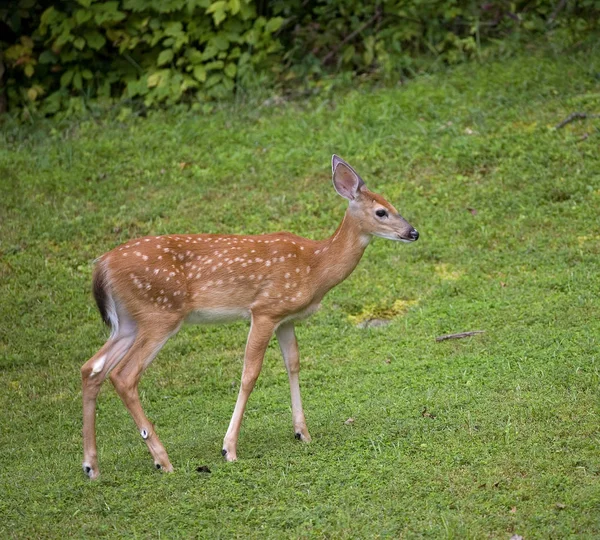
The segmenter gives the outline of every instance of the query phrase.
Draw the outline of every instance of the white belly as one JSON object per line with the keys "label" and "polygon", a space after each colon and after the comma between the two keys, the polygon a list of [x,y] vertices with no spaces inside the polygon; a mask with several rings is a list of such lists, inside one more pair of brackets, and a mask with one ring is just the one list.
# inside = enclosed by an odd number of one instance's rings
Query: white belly
{"label": "white belly", "polygon": [[320,309],[321,305],[320,303],[315,303],[300,311],[286,317],[281,322],[296,321],[301,320],[306,318],[310,316]]}
{"label": "white belly", "polygon": [[249,309],[233,308],[209,308],[207,309],[201,309],[193,311],[186,317],[185,322],[191,324],[215,324],[232,322],[251,318]]}

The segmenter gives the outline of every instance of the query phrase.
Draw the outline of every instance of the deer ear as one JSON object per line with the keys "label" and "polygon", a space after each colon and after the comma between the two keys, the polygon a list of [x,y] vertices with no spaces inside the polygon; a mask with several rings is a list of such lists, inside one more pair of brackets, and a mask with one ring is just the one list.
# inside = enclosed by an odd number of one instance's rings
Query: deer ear
{"label": "deer ear", "polygon": [[365,185],[363,181],[350,165],[336,155],[334,154],[332,158],[333,183],[335,188],[339,195],[351,201],[355,199],[360,188]]}

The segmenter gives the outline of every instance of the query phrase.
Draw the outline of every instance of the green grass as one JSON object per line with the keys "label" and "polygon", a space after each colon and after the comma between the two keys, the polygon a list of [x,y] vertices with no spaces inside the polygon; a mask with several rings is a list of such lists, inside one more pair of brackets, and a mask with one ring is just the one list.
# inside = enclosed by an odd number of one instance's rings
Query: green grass
{"label": "green grass", "polygon": [[[597,538],[600,534],[600,438],[598,389],[600,361],[600,119],[576,121],[557,131],[551,128],[573,111],[600,112],[600,53],[597,48],[578,55],[531,50],[514,59],[487,65],[467,65],[395,88],[359,89],[274,107],[224,105],[209,116],[164,112],[143,119],[5,128],[0,141],[0,537],[303,537],[510,538]],[[314,238],[329,236],[341,219],[345,205],[331,187],[329,161],[335,151],[356,167],[372,190],[382,192],[421,233],[420,242],[407,246],[375,239],[355,273],[326,297],[322,310],[299,327],[302,396],[313,443],[303,446],[293,438],[287,379],[276,343],[272,342],[243,424],[236,464],[223,463],[219,450],[236,398],[247,326],[188,327],[168,343],[141,381],[142,401],[177,469],[173,475],[159,474],[125,409],[108,382],[99,396],[97,429],[101,477],[92,483],[81,472],[80,367],[107,338],[89,292],[92,259],[132,236],[181,232],[257,233],[284,230]],[[360,329],[355,322],[367,316],[395,315],[386,327]],[[439,334],[485,329],[475,338],[436,343]],[[198,465],[208,465],[211,474],[196,473]]]}

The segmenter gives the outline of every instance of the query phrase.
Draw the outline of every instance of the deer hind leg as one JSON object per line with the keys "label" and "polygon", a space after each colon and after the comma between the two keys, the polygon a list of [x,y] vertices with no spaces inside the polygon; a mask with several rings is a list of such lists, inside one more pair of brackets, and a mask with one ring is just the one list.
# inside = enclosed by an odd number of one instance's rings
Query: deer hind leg
{"label": "deer hind leg", "polygon": [[222,454],[227,461],[235,461],[237,457],[237,443],[242,420],[247,401],[253,389],[261,369],[265,352],[275,327],[274,322],[265,317],[261,318],[253,316],[245,351],[243,368],[240,389],[233,414],[223,442]]}
{"label": "deer hind leg", "polygon": [[293,323],[282,324],[276,331],[276,334],[284,360],[289,380],[291,394],[292,414],[295,437],[304,442],[310,442],[311,438],[307,428],[306,422],[303,410],[299,384],[299,351]]}
{"label": "deer hind leg", "polygon": [[83,470],[91,479],[95,479],[99,474],[96,443],[95,426],[96,400],[102,384],[111,370],[123,357],[134,342],[135,334],[129,334],[112,336],[98,352],[81,367],[82,383],[83,413],[83,441],[84,451]]}
{"label": "deer hind leg", "polygon": [[110,378],[116,391],[131,415],[154,460],[156,468],[170,473],[173,469],[166,451],[156,433],[152,424],[145,415],[141,405],[138,390],[138,384],[142,374],[166,342],[179,328],[179,320],[166,327],[162,324],[160,329],[152,328],[152,332],[140,330],[133,344],[119,364],[110,374]]}

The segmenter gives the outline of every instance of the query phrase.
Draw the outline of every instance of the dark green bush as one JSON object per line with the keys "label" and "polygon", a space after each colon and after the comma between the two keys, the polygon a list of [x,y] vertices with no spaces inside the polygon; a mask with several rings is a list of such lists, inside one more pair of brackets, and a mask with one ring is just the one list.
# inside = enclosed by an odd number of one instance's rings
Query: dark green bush
{"label": "dark green bush", "polygon": [[83,109],[94,100],[101,103],[130,100],[149,106],[186,101],[196,103],[222,97],[266,79],[284,81],[313,79],[329,71],[372,72],[393,76],[416,69],[415,60],[426,54],[446,63],[456,63],[481,52],[483,43],[513,35],[528,36],[550,31],[563,33],[563,39],[573,40],[596,30],[600,0],[557,1],[541,0],[511,2],[502,0],[481,3],[453,0],[381,0],[369,3],[356,0],[215,0],[66,0],[53,3],[17,0],[11,8],[0,8],[0,109],[20,108],[29,113],[33,108],[44,114]]}
{"label": "dark green bush", "polygon": [[[269,56],[279,52],[280,46],[274,35],[281,25],[282,18],[258,16],[254,3],[246,0],[188,0],[123,0],[117,1],[79,0],[53,3],[43,10],[31,35],[21,35],[3,54],[8,70],[8,103],[40,103],[41,112],[52,113],[67,107],[84,107],[89,99],[105,100],[139,98],[147,105],[161,103],[174,104],[191,95],[201,100],[226,96],[258,67],[266,66]],[[20,0],[24,12],[32,2],[28,0]]]}

